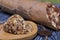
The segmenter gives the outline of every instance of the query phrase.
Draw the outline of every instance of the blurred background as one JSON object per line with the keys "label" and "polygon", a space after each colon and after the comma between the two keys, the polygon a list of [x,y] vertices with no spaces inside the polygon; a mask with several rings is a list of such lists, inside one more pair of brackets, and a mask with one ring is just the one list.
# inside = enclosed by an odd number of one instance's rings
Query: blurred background
{"label": "blurred background", "polygon": [[37,0],[35,1],[46,2],[50,2],[54,4],[60,4],[60,0]]}

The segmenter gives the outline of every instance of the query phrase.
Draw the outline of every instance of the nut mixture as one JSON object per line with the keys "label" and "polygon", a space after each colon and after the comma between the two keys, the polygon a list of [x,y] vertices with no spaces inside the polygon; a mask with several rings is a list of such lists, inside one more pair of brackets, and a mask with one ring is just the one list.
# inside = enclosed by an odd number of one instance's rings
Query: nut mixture
{"label": "nut mixture", "polygon": [[[60,21],[59,15],[60,17],[60,13],[58,12],[59,10],[54,7],[56,6],[52,5],[53,6],[49,8],[50,15],[49,16],[50,19],[52,24],[55,28],[59,28],[60,30],[60,22],[59,19]],[[58,10],[58,11],[57,12],[57,10]]]}
{"label": "nut mixture", "polygon": [[9,19],[9,21],[8,19],[5,25],[4,24],[4,29],[2,29],[6,32],[14,34],[27,34],[27,33],[32,31],[32,25],[28,23],[26,23],[26,22],[21,16],[14,14],[16,15],[11,16]]}

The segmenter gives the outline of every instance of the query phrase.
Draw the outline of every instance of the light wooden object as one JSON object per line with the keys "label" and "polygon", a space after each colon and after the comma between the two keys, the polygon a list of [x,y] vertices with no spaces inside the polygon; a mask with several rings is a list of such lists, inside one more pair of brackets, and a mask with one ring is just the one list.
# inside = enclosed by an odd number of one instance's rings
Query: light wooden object
{"label": "light wooden object", "polygon": [[0,34],[0,40],[30,40],[34,38],[36,36],[37,32],[38,29],[36,24],[30,21],[26,21],[27,25],[29,22],[33,27],[33,28],[32,32],[28,33],[29,34],[19,35],[15,35],[8,33],[7,33],[3,31],[3,27],[2,26],[4,25],[1,25],[2,29],[1,27]]}

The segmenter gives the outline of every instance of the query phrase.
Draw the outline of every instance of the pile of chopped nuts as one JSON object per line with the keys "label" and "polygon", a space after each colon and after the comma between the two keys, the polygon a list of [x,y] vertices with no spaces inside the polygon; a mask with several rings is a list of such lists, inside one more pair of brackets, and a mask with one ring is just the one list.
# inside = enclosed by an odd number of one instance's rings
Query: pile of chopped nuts
{"label": "pile of chopped nuts", "polygon": [[3,30],[6,32],[13,34],[27,34],[27,33],[32,31],[32,25],[27,23],[26,22],[20,15],[14,14],[16,15],[12,15],[7,21],[4,26]]}
{"label": "pile of chopped nuts", "polygon": [[60,28],[60,24],[59,21],[60,23],[59,19],[60,21],[59,15],[60,17],[60,13],[57,11],[55,6],[53,4],[53,6],[49,8],[49,13],[50,11],[49,17],[52,24],[55,28]]}

